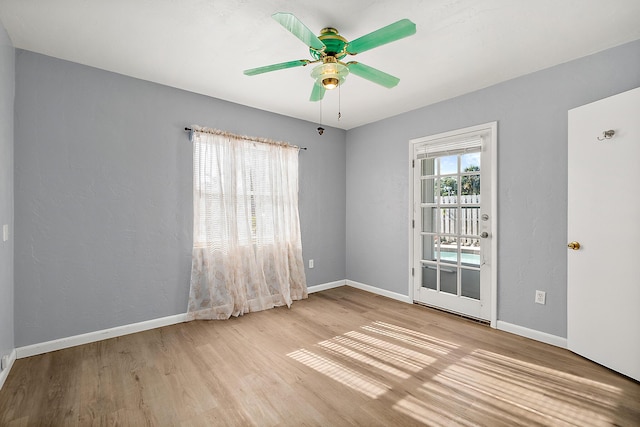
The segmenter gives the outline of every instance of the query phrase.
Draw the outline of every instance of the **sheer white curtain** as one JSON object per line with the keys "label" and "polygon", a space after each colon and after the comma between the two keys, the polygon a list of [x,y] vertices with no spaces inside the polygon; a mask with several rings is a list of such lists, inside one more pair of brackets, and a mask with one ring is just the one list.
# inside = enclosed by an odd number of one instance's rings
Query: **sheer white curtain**
{"label": "sheer white curtain", "polygon": [[188,319],[222,319],[284,305],[290,306],[293,300],[307,298],[307,291],[302,252],[298,207],[298,148],[270,141],[250,139],[210,129],[193,127],[191,138],[193,145],[194,174],[193,189],[194,211],[194,241],[188,315]]}

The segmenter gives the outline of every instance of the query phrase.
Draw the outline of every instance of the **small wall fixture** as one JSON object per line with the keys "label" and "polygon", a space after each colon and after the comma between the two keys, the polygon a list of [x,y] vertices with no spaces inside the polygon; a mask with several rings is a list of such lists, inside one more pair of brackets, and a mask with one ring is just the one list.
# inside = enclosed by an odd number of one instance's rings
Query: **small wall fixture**
{"label": "small wall fixture", "polygon": [[606,139],[610,139],[615,135],[615,131],[613,130],[606,130],[608,131],[604,131],[602,137],[598,137],[596,138],[600,141],[602,141]]}

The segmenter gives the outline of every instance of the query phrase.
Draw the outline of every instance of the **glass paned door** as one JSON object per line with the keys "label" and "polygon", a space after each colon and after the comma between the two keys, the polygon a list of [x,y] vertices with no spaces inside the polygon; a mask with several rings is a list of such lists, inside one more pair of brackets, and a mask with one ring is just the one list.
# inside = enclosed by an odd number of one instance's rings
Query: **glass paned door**
{"label": "glass paned door", "polygon": [[490,145],[485,142],[492,136],[483,130],[470,137],[468,133],[458,136],[414,141],[413,156],[413,259],[412,270],[415,301],[483,320],[490,320],[491,314],[492,276],[490,258],[492,251],[491,232],[491,176],[489,172],[491,166]]}
{"label": "glass paned door", "polygon": [[422,286],[435,291],[480,300],[480,241],[479,237],[480,205],[480,180],[481,162],[479,150],[473,153],[427,157],[419,159],[421,172],[420,181],[423,189],[420,204],[422,215],[422,254],[421,258]]}

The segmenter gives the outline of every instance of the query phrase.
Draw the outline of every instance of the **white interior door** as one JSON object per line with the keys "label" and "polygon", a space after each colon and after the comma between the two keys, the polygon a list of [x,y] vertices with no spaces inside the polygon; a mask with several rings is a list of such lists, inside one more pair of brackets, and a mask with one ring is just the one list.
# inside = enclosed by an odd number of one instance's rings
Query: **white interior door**
{"label": "white interior door", "polygon": [[640,276],[638,269],[640,237],[640,87],[569,111],[568,178],[568,300],[568,346],[570,350],[627,376],[640,380]]}
{"label": "white interior door", "polygon": [[493,205],[495,198],[493,181],[496,123],[479,126],[418,139],[412,141],[413,188],[412,219],[412,277],[413,297],[415,301],[478,319],[494,321],[492,314],[493,276],[495,269],[493,258],[495,221]]}

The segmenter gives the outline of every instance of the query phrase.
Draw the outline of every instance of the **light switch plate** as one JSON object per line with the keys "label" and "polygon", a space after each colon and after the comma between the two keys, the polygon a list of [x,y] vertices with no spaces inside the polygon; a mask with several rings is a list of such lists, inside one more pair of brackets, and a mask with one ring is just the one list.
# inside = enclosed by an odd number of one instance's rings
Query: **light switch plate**
{"label": "light switch plate", "polygon": [[5,242],[8,240],[9,236],[9,228],[8,224],[4,224],[3,227],[3,241]]}

